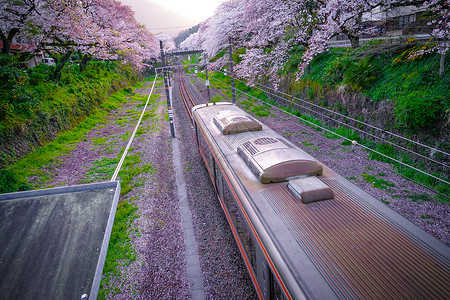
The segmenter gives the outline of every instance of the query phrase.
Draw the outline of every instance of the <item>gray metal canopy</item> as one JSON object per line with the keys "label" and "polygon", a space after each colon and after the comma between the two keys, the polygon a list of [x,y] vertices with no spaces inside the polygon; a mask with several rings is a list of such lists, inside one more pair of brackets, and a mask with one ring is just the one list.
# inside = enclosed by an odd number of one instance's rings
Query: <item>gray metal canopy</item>
{"label": "gray metal canopy", "polygon": [[49,189],[5,194],[0,194],[0,299],[80,299],[83,294],[89,295],[88,299],[95,299],[97,295],[115,214],[120,193],[120,185],[118,181]]}

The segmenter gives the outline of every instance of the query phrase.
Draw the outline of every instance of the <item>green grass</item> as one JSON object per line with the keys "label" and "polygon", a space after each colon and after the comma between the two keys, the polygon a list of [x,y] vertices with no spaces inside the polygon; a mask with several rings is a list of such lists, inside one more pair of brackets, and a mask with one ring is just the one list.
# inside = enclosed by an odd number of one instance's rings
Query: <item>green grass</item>
{"label": "green grass", "polygon": [[433,199],[430,195],[426,194],[411,194],[407,196],[414,202],[418,202],[416,203],[421,204],[424,202],[434,201],[433,200]]}
{"label": "green grass", "polygon": [[395,185],[395,184],[390,182],[383,179],[376,178],[375,176],[365,173],[364,172],[361,176],[366,182],[371,183],[373,187],[383,189],[387,189],[390,187],[394,187]]}
{"label": "green grass", "polygon": [[[65,132],[58,134],[54,140],[46,145],[38,148],[0,173],[0,182],[6,182],[6,185],[0,185],[0,192],[10,192],[31,189],[36,189],[45,186],[46,182],[52,180],[50,173],[46,168],[50,169],[60,163],[59,157],[67,154],[74,148],[76,144],[83,140],[86,133],[87,133],[97,126],[97,124],[106,122],[106,117],[111,109],[116,109],[123,103],[127,101],[125,97],[127,94],[123,89],[113,94],[102,103],[99,108],[95,110],[77,126]],[[94,139],[94,144],[100,144],[105,142],[107,138]],[[29,178],[34,177],[33,182],[29,182]]]}
{"label": "green grass", "polygon": [[104,143],[110,138],[108,137],[100,137],[102,138],[98,138],[94,140],[93,141],[93,145],[105,144]]}
{"label": "green grass", "polygon": [[[39,143],[30,146],[38,147],[49,142],[53,138],[55,128],[60,128],[64,131],[78,125],[90,114],[99,107],[109,110],[113,109],[117,104],[111,98],[106,105],[105,100],[115,91],[119,90],[127,84],[131,84],[138,79],[136,73],[129,66],[107,62],[91,62],[83,73],[76,65],[67,65],[62,71],[61,79],[56,82],[50,79],[53,68],[42,64],[21,72],[21,66],[14,62],[13,56],[7,55],[0,55],[0,75],[3,79],[0,85],[0,138],[3,142],[7,143],[16,139],[33,135],[38,137]],[[0,156],[0,163],[2,167],[8,166],[17,161],[15,153],[7,152]]]}
{"label": "green grass", "polygon": [[240,101],[240,103],[246,111],[252,112],[253,113],[258,117],[264,117],[272,115],[269,109],[269,106],[264,104],[265,103],[259,103],[253,99],[249,99],[245,100],[245,99]]}
{"label": "green grass", "polygon": [[[121,186],[121,195],[124,195],[130,191],[133,187],[137,187],[143,185],[143,181],[139,181],[139,175],[143,173],[148,173],[152,174],[156,172],[156,169],[153,168],[151,164],[144,164],[143,166],[139,166],[142,161],[140,157],[139,153],[134,154],[128,154],[118,175],[118,179],[120,180]],[[123,154],[119,154],[120,156]]]}
{"label": "green grass", "polygon": [[390,204],[390,202],[382,198],[379,200],[385,204]]}
{"label": "green grass", "polygon": [[127,266],[136,260],[137,254],[131,243],[130,235],[131,231],[130,227],[134,220],[139,217],[138,213],[138,209],[134,204],[132,200],[123,200],[118,205],[110,238],[107,254],[103,271],[103,275],[100,285],[98,296],[99,299],[106,299],[109,294],[114,294],[115,288],[110,286],[110,279],[114,277],[119,277],[121,273],[120,270],[120,266]]}
{"label": "green grass", "polygon": [[100,159],[95,161],[92,166],[85,175],[86,179],[83,183],[99,182],[109,180],[112,176],[119,162],[120,158],[111,158],[103,157]]}

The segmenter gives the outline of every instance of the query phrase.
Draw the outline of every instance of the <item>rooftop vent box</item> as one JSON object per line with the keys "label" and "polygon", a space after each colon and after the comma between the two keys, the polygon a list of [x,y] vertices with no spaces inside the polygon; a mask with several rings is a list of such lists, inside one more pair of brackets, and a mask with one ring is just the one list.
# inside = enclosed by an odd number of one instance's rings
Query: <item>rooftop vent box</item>
{"label": "rooftop vent box", "polygon": [[301,199],[302,203],[308,203],[318,201],[333,199],[334,197],[333,190],[324,183],[316,177],[308,177],[304,178],[301,178],[290,180],[288,184],[289,189]]}
{"label": "rooftop vent box", "polygon": [[213,118],[214,122],[219,129],[224,135],[252,131],[262,131],[262,125],[256,120],[252,117],[248,115],[234,111],[221,111]]}
{"label": "rooftop vent box", "polygon": [[305,153],[291,145],[283,139],[268,136],[252,139],[247,141],[238,146],[237,151],[240,157],[245,161],[247,165],[262,183],[279,182],[299,177],[322,175],[323,168],[318,162],[309,158]]}

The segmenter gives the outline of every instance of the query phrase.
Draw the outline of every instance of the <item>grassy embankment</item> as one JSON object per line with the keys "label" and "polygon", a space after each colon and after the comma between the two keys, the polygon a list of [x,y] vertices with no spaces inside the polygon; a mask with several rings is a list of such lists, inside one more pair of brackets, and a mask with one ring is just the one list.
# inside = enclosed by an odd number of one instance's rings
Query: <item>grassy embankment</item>
{"label": "grassy embankment", "polygon": [[[434,135],[439,134],[438,130],[448,130],[448,121],[450,109],[450,70],[449,66],[442,77],[438,77],[439,63],[439,55],[429,55],[412,60],[406,60],[406,55],[414,48],[412,47],[397,53],[373,53],[373,47],[364,47],[357,50],[347,49],[333,49],[320,55],[312,62],[309,74],[304,75],[297,81],[291,81],[288,86],[282,87],[295,96],[326,107],[329,93],[343,87],[353,92],[362,94],[376,102],[391,99],[396,106],[393,112],[395,119],[395,127],[406,136],[411,136],[418,132]],[[425,163],[419,162],[408,154],[395,149],[392,145],[385,143],[377,143],[361,138],[357,132],[342,126],[335,128],[325,125],[322,121],[285,107],[283,109],[307,121],[330,130],[400,161],[426,171]],[[371,153],[369,158],[391,163],[395,166],[399,173],[411,179],[431,187],[443,195],[448,195],[450,191],[449,185],[395,162],[375,153]],[[241,97],[244,108],[259,116],[263,116],[269,113],[264,102],[275,104],[263,91],[248,86],[237,80],[236,88],[262,100],[262,104],[247,97]],[[294,78],[302,52],[298,50],[292,54],[279,78],[288,77]],[[211,84],[222,91],[230,99],[231,93],[230,87],[215,80],[210,80]],[[230,77],[219,73],[212,73],[213,77],[227,84],[231,82]],[[333,109],[349,116],[346,107],[338,103]],[[432,174],[449,181],[448,174],[433,171]],[[447,152],[450,148],[450,142],[441,144],[441,149]],[[448,198],[437,195],[436,200],[448,203]],[[376,182],[382,182],[383,178],[364,178]],[[337,136],[328,133],[324,135],[329,138],[337,138]],[[344,140],[342,145],[350,145],[350,141]],[[204,73],[198,73],[199,77],[205,79]],[[450,57],[448,53],[446,62],[450,64]],[[234,61],[238,62],[237,55],[233,55]],[[220,101],[220,97],[216,97],[215,101]],[[436,153],[436,158],[442,154]]]}
{"label": "grassy embankment", "polygon": [[[88,132],[99,126],[103,126],[110,111],[118,109],[129,100],[142,102],[139,107],[144,105],[148,97],[130,93],[133,89],[143,85],[139,82],[133,87],[120,89],[139,79],[131,69],[110,63],[92,63],[85,73],[79,73],[75,66],[69,66],[62,74],[61,81],[57,83],[47,80],[52,68],[44,65],[25,71],[21,70],[10,57],[0,57],[4,61],[8,61],[0,69],[3,81],[2,85],[0,109],[0,135],[3,142],[15,133],[17,127],[39,130],[35,134],[42,135],[41,141],[43,146],[33,145],[34,150],[20,158],[10,157],[2,153],[3,164],[8,166],[0,170],[0,193],[50,187],[48,183],[53,179],[49,167],[61,163],[59,159],[75,148],[76,144],[83,140]],[[117,208],[104,269],[105,277],[101,286],[107,285],[110,277],[120,275],[120,266],[128,264],[136,259],[136,254],[130,242],[130,224],[140,215],[134,203],[134,199],[126,195],[132,188],[143,184],[141,174],[156,172],[151,164],[143,164],[138,153],[129,153],[117,178],[121,181],[121,198]],[[123,148],[115,158],[100,157],[93,164],[80,183],[108,181],[112,175],[123,152]],[[61,131],[51,142],[45,135],[47,129],[45,126],[50,118],[54,122],[62,122]],[[117,151],[116,142],[110,137],[100,137],[93,141],[94,145],[106,146],[106,150]],[[129,118],[116,120],[119,127],[127,122],[135,123],[141,112],[129,111]],[[137,138],[145,132],[153,132],[159,130],[158,125],[151,125],[138,129]],[[157,118],[157,111],[149,110],[144,115],[144,120]],[[131,133],[127,132],[119,137],[124,141],[128,140]],[[109,289],[100,289],[99,298],[109,293]],[[150,100],[153,101],[158,98],[155,94]],[[8,101],[18,98],[16,102]]]}
{"label": "grassy embankment", "polygon": [[[104,111],[109,110],[108,105],[114,105],[114,97],[107,102],[106,99],[115,91],[139,80],[139,74],[133,71],[131,67],[111,62],[92,62],[84,72],[80,72],[76,64],[68,65],[63,71],[60,81],[56,82],[49,79],[52,72],[52,67],[41,64],[31,69],[23,70],[12,55],[0,55],[0,120],[0,188],[0,192],[10,192],[27,189],[27,184],[22,179],[16,178],[16,174],[12,173],[9,166],[32,151],[42,152],[41,146],[66,148],[68,152],[72,146],[64,140],[71,139],[70,135],[77,134],[79,139],[83,134],[80,128],[78,132],[70,132],[58,137],[59,144],[48,145],[59,133],[67,131],[77,125],[88,126],[83,120],[100,106],[102,110],[95,112],[90,119],[100,118]],[[30,159],[31,168],[40,163]]]}

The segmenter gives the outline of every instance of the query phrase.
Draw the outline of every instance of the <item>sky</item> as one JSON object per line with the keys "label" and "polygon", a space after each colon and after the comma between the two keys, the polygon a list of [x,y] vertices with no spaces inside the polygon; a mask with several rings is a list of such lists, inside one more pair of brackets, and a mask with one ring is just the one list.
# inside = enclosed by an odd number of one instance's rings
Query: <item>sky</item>
{"label": "sky", "polygon": [[180,31],[185,30],[198,24],[212,16],[219,4],[228,0],[120,0],[123,4],[128,5],[135,11],[135,16],[138,22],[144,25],[154,34],[162,33],[166,33],[176,37]]}
{"label": "sky", "polygon": [[156,3],[165,8],[174,12],[179,15],[191,18],[199,22],[201,22],[213,15],[215,11],[219,4],[227,0],[147,0]]}

